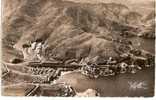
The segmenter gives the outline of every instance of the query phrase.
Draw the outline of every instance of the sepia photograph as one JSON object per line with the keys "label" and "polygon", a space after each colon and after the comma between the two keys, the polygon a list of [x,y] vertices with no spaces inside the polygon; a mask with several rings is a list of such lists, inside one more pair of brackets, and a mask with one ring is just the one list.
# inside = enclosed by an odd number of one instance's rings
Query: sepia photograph
{"label": "sepia photograph", "polygon": [[155,21],[155,0],[1,0],[1,45],[1,54],[2,58],[1,65],[1,95],[5,97],[11,96],[38,97],[71,97],[75,98],[80,97],[148,97],[153,98],[155,95]]}

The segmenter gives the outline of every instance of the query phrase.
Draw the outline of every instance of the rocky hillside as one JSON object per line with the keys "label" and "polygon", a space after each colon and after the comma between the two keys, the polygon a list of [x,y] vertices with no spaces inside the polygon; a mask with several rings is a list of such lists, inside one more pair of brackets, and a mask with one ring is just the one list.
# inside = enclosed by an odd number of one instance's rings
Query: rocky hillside
{"label": "rocky hillside", "polygon": [[[89,57],[93,58],[96,56],[108,57],[112,56],[116,57],[119,55],[114,49],[116,44],[119,45],[121,44],[113,41],[113,40],[120,39],[124,36],[137,36],[139,33],[139,36],[147,36],[144,34],[151,34],[154,30],[154,26],[153,21],[154,17],[151,17],[153,13],[145,16],[137,12],[131,10],[126,6],[122,4],[112,3],[102,3],[98,4],[82,3],[75,3],[71,1],[53,0],[3,0],[3,39],[4,45],[10,44],[20,51],[24,50],[23,49],[23,45],[32,43],[37,40],[44,42],[46,54],[43,54],[44,57],[52,58],[56,58],[60,60],[71,59],[75,58],[78,59],[85,57]],[[30,52],[27,54],[28,58],[32,56],[33,52]],[[150,35],[149,37],[154,37],[154,35]]]}

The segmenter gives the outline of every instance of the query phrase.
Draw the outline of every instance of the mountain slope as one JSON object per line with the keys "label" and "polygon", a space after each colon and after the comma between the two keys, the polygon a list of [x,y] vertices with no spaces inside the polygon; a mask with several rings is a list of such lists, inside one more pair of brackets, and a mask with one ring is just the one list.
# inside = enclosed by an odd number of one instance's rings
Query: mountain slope
{"label": "mountain slope", "polygon": [[[141,17],[142,17],[139,13],[130,11],[128,7],[122,4],[110,3],[95,4],[83,3],[85,4],[80,3],[76,3],[68,1],[56,0],[24,0],[26,1],[20,0],[15,0],[15,2],[6,0],[4,2],[4,12],[8,13],[4,13],[3,22],[3,27],[4,33],[3,40],[6,44],[10,41],[12,41],[15,48],[21,51],[23,50],[23,44],[29,44],[39,39],[44,42],[47,48],[45,48],[49,55],[43,54],[44,57],[58,58],[63,60],[71,58],[77,58],[77,59],[85,57],[93,57],[98,56],[107,57],[111,56],[118,57],[119,55],[115,50],[114,42],[113,40],[118,38],[122,40],[120,33],[130,32],[127,34],[132,34],[137,35],[138,30],[136,27],[136,25],[139,26],[141,22]],[[28,52],[30,53],[28,57],[29,59],[33,52]],[[131,23],[130,23],[133,19],[135,23]],[[135,26],[135,27],[132,25],[135,24]]]}

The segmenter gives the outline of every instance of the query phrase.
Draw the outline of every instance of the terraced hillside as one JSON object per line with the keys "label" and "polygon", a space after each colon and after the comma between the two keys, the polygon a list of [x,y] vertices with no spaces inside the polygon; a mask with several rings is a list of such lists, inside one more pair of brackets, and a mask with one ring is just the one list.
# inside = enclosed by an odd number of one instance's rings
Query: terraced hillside
{"label": "terraced hillside", "polygon": [[[106,48],[114,48],[111,43],[110,39],[119,38],[121,39],[121,34],[123,35],[136,36],[138,33],[139,35],[146,34],[153,34],[154,32],[153,21],[148,26],[140,27],[147,24],[142,20],[142,15],[137,12],[133,12],[126,6],[122,4],[111,3],[105,4],[106,3],[96,4],[88,4],[74,3],[69,1],[53,0],[36,0],[32,1],[30,0],[22,1],[18,0],[14,3],[5,1],[4,2],[4,12],[5,10],[3,24],[4,36],[3,40],[6,41],[6,45],[11,44],[18,50],[22,51],[22,44],[28,44],[38,39],[44,41],[47,48],[45,49],[50,52],[45,57],[54,57],[61,59],[68,59],[67,55],[68,53],[70,57],[70,53],[77,58],[82,58],[82,54],[87,54],[84,56],[90,56],[95,57],[93,56],[100,55],[105,56],[103,52],[107,52]],[[153,19],[153,17],[147,20],[149,21]],[[113,56],[114,55],[114,51],[112,51]],[[154,37],[153,35],[148,37]],[[11,43],[7,43],[11,41]]]}

